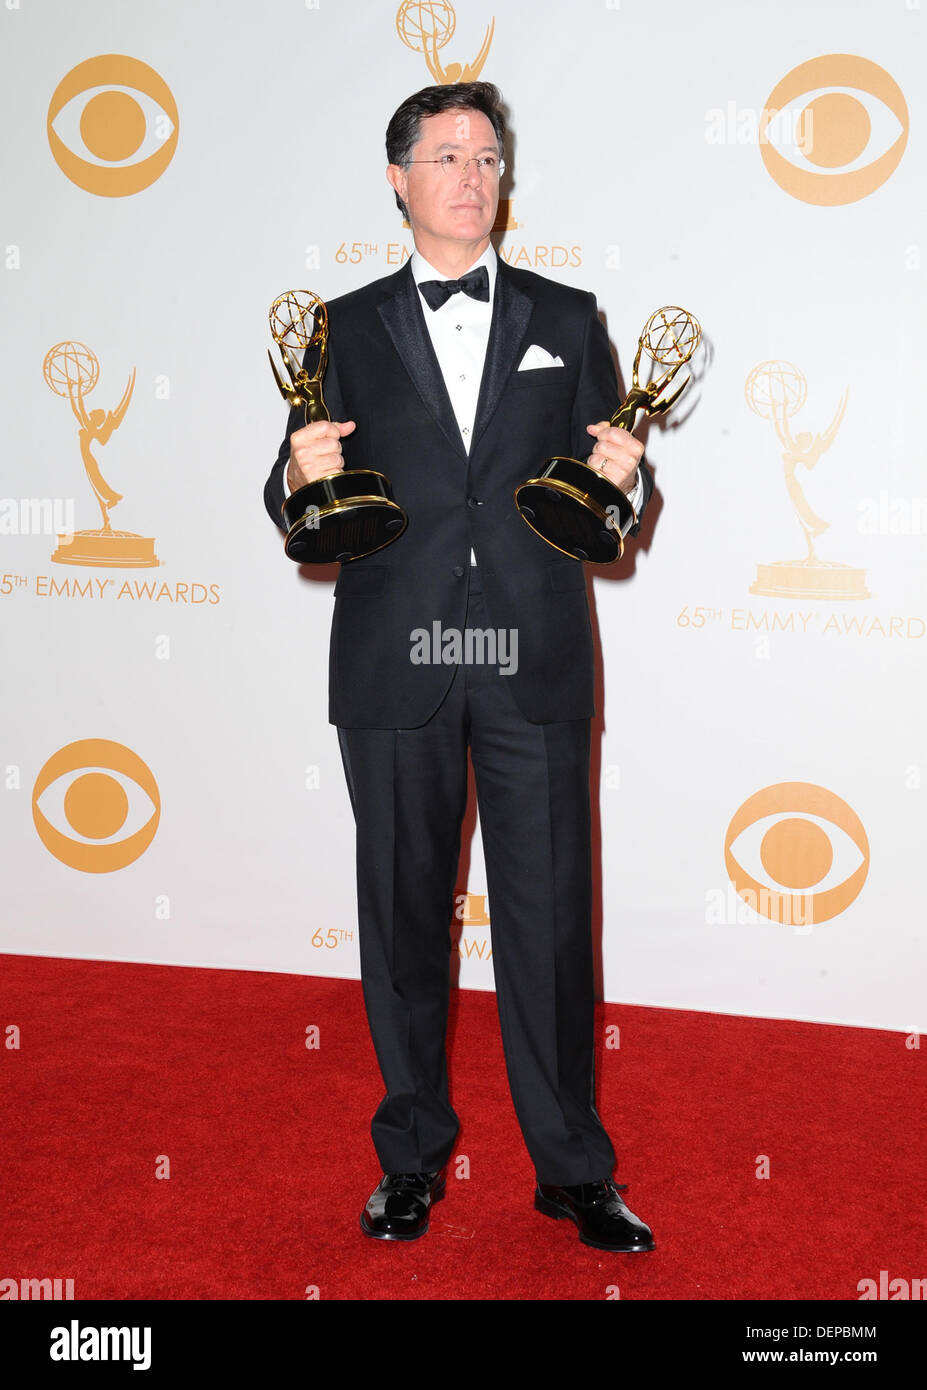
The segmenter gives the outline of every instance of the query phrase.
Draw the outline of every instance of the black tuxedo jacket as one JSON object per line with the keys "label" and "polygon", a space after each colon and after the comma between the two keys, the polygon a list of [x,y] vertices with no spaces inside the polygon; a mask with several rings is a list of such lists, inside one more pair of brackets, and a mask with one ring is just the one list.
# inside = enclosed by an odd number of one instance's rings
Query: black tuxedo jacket
{"label": "black tuxedo jacket", "polygon": [[[454,676],[453,665],[412,663],[414,631],[465,627],[471,546],[476,556],[492,628],[517,630],[517,670],[506,677],[517,706],[531,723],[584,719],[593,715],[593,648],[583,563],[561,555],[530,530],[514,506],[513,491],[555,454],[587,459],[594,442],[585,425],[611,417],[619,401],[612,356],[593,295],[507,265],[499,259],[492,322],[469,455],[465,449],[430,339],[410,266],[329,303],[329,360],[323,388],[332,419],[357,421],[357,429],[342,441],[346,468],[372,468],[385,474],[410,520],[404,534],[387,548],[343,565],[337,581],[330,651],[329,720],[345,728],[417,728],[434,714]],[[270,516],[280,527],[290,433],[304,424],[303,408],[295,408],[263,494]],[[542,346],[565,365],[518,372],[518,364],[530,344]],[[653,479],[642,463],[646,505]]]}

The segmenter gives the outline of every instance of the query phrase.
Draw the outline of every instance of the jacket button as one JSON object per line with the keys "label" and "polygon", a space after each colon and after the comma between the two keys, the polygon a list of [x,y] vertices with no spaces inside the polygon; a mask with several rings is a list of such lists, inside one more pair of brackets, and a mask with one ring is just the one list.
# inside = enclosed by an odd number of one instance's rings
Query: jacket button
{"label": "jacket button", "polygon": [[458,578],[462,578],[465,572],[463,567],[458,565],[454,567],[453,572],[454,576]]}
{"label": "jacket button", "polygon": [[467,497],[467,503],[469,508],[474,509],[481,505],[481,502],[475,497]]}

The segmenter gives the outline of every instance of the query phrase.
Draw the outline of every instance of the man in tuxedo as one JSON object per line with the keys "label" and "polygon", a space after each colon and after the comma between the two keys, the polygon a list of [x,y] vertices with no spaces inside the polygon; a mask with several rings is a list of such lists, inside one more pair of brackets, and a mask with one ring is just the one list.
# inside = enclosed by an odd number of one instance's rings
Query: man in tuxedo
{"label": "man in tuxedo", "polygon": [[[383,1176],[360,1217],[364,1233],[385,1240],[413,1240],[427,1232],[430,1206],[441,1197],[459,1123],[448,1095],[446,1037],[453,900],[471,751],[487,871],[496,991],[511,1094],[536,1174],[535,1207],[551,1217],[573,1219],[583,1242],[610,1251],[654,1249],[651,1230],[627,1208],[611,1176],[616,1158],[594,1102],[589,752],[593,694],[593,648],[583,566],[547,545],[519,517],[512,494],[552,454],[586,458],[627,494],[639,517],[653,487],[638,440],[607,422],[619,398],[613,362],[594,296],[504,264],[489,242],[498,202],[505,130],[500,94],[490,83],[425,88],[401,104],[387,127],[387,178],[412,229],[416,251],[398,272],[330,302],[326,400],[333,419],[305,425],[297,406],[265,489],[266,506],[278,526],[287,493],[337,468],[372,468],[384,472],[410,519],[406,531],[388,548],[343,564],[336,586],[330,657],[330,720],[336,724],[356,823],[360,956],[367,1016],[386,1090],[371,1127]],[[461,638],[423,656],[422,633]]]}

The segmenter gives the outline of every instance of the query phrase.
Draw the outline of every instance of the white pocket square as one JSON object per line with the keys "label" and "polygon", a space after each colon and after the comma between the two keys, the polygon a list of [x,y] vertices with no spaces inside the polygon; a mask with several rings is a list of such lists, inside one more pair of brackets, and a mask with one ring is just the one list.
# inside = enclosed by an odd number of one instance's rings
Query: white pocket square
{"label": "white pocket square", "polygon": [[522,371],[548,367],[561,367],[565,364],[559,356],[553,356],[543,348],[533,343],[525,353],[517,370]]}

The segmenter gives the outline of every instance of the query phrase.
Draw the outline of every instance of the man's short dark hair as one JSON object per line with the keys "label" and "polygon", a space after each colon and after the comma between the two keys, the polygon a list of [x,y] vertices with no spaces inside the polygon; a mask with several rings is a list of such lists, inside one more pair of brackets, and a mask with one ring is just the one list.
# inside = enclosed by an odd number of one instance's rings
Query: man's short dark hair
{"label": "man's short dark hair", "polygon": [[[406,99],[393,114],[386,131],[386,149],[388,162],[406,168],[411,160],[413,151],[421,136],[421,123],[423,118],[449,111],[479,111],[488,118],[496,135],[499,155],[502,159],[506,128],[501,93],[494,84],[482,82],[425,87]],[[407,220],[409,215],[407,207],[396,192],[397,205]]]}

